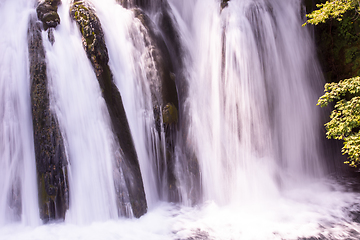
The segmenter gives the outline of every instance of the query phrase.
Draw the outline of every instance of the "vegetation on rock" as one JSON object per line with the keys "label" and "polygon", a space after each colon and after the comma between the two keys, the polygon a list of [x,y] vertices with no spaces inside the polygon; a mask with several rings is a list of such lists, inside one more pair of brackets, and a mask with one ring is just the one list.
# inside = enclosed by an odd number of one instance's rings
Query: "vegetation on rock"
{"label": "vegetation on rock", "polygon": [[330,116],[330,121],[325,124],[327,138],[331,138],[344,141],[342,150],[343,154],[347,154],[349,160],[344,163],[356,168],[360,161],[360,77],[354,77],[360,74],[360,65],[359,24],[357,17],[357,11],[360,9],[359,0],[333,0],[323,3],[317,4],[318,9],[307,15],[309,19],[304,25],[308,23],[317,25],[326,21],[332,31],[321,31],[320,40],[320,47],[326,53],[326,58],[330,60],[327,64],[327,80],[332,83],[325,84],[325,94],[319,98],[318,105],[324,107],[335,101],[334,108]]}
{"label": "vegetation on rock", "polygon": [[343,153],[349,155],[349,160],[344,162],[355,168],[360,162],[360,89],[360,76],[348,79],[342,80],[338,83],[327,83],[325,86],[325,94],[321,96],[317,105],[326,106],[331,102],[336,101],[334,109],[330,116],[331,120],[325,124],[327,131],[327,137],[345,141],[342,150]]}
{"label": "vegetation on rock", "polygon": [[37,21],[33,18],[30,22],[28,37],[30,66],[31,90],[32,117],[33,125],[36,165],[38,186],[39,200],[40,217],[46,222],[53,219],[64,219],[66,210],[68,209],[69,197],[68,181],[66,172],[67,160],[64,144],[56,117],[50,110],[50,102],[49,97],[45,55],[41,34],[41,27]]}

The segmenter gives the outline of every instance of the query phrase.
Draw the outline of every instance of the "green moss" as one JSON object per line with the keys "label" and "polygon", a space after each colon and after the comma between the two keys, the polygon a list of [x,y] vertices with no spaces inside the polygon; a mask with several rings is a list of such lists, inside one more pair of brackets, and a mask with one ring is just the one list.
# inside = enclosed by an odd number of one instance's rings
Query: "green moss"
{"label": "green moss", "polygon": [[67,190],[67,176],[63,174],[62,168],[67,164],[64,145],[56,117],[50,110],[50,102],[49,97],[45,55],[42,39],[41,28],[39,24],[35,19],[31,19],[28,37],[29,41],[30,76],[31,84],[31,93],[32,115],[35,153],[38,187],[40,216],[45,222],[51,219],[60,218],[64,218],[67,207],[68,196],[61,195]]}
{"label": "green moss", "polygon": [[178,120],[178,111],[174,104],[172,103],[168,103],[163,109],[162,115],[163,117],[163,123],[166,124],[176,124]]}

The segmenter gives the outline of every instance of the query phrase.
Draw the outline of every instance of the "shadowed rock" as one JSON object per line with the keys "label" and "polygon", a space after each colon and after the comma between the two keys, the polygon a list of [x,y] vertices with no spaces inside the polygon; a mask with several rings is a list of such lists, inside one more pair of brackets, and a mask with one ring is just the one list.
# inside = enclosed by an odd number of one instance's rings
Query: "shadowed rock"
{"label": "shadowed rock", "polygon": [[40,216],[45,222],[54,219],[64,219],[66,210],[68,209],[69,194],[66,168],[67,164],[67,160],[63,141],[56,116],[51,112],[48,88],[48,82],[46,68],[45,54],[42,40],[41,29],[41,23],[32,18],[30,21],[28,36],[30,67],[31,91],[32,116],[33,124],[35,152],[37,175],[39,200]]}
{"label": "shadowed rock", "polygon": [[128,8],[140,8],[144,10],[150,10],[160,8],[164,1],[162,0],[117,0],[123,7]]}
{"label": "shadowed rock", "polygon": [[[135,217],[139,217],[147,212],[147,205],[145,195],[141,173],[138,160],[126,115],[123,105],[120,93],[113,81],[113,76],[108,65],[109,58],[107,48],[105,43],[103,31],[99,20],[95,14],[95,11],[88,4],[83,1],[74,1],[70,9],[70,15],[76,22],[82,35],[84,48],[97,76],[109,113],[112,122],[113,130],[121,148],[124,160],[119,160],[119,165],[123,170],[133,212]],[[118,206],[121,207],[122,203],[118,201]],[[118,199],[123,199],[119,194]]]}
{"label": "shadowed rock", "polygon": [[146,62],[150,61],[148,65],[146,73],[147,81],[149,82],[154,112],[156,127],[161,139],[161,128],[163,128],[165,132],[166,149],[160,149],[164,154],[160,155],[166,158],[161,160],[158,167],[160,176],[164,176],[161,185],[167,184],[168,192],[167,200],[174,201],[179,201],[179,196],[176,177],[174,172],[175,170],[175,156],[174,151],[177,132],[178,116],[178,111],[179,107],[177,90],[175,82],[175,75],[171,57],[167,47],[161,35],[156,33],[156,29],[155,25],[147,15],[141,9],[134,9],[134,16],[143,24],[139,29],[144,37],[143,41],[144,41],[146,49]]}
{"label": "shadowed rock", "polygon": [[55,28],[59,23],[60,25],[60,18],[57,12],[58,6],[61,2],[60,0],[45,0],[44,2],[40,3],[36,9],[37,15],[39,20],[43,22],[43,27],[45,31],[49,28]]}
{"label": "shadowed rock", "polygon": [[222,0],[221,3],[220,8],[221,6],[221,12],[224,8],[228,7],[228,2],[231,0]]}

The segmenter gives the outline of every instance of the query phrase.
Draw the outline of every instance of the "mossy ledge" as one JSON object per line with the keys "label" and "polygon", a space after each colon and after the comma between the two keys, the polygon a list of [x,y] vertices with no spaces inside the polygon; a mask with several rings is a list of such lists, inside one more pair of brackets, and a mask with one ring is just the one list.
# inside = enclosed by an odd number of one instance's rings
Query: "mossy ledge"
{"label": "mossy ledge", "polygon": [[51,112],[48,88],[48,83],[46,71],[46,66],[45,53],[42,40],[41,29],[41,23],[37,21],[35,15],[30,21],[28,35],[29,54],[30,64],[31,94],[33,128],[35,151],[40,213],[41,219],[45,222],[56,219],[64,219],[66,210],[68,209],[69,195],[67,172],[67,159],[63,139],[61,134],[56,116]]}
{"label": "mossy ledge", "polygon": [[[135,217],[139,217],[147,212],[147,206],[141,173],[137,156],[123,104],[120,93],[114,83],[112,74],[108,65],[109,60],[107,47],[105,43],[103,31],[99,20],[95,13],[94,9],[87,3],[83,1],[74,1],[70,8],[70,15],[76,22],[82,35],[84,48],[97,76],[110,116],[112,122],[113,130],[116,136],[123,154],[124,161],[120,160],[129,194],[131,206]],[[122,197],[118,195],[118,207],[121,208],[121,201]]]}

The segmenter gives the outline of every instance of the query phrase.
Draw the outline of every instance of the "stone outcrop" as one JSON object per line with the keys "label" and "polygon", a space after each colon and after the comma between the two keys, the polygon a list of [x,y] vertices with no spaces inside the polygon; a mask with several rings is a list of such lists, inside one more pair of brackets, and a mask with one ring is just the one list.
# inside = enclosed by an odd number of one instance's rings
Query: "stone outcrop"
{"label": "stone outcrop", "polygon": [[221,3],[220,8],[221,6],[221,10],[222,10],[227,7],[228,7],[228,2],[231,0],[222,0]]}
{"label": "stone outcrop", "polygon": [[140,8],[144,10],[148,10],[157,9],[163,4],[163,0],[117,0],[123,7],[128,8]]}
{"label": "stone outcrop", "polygon": [[[83,1],[74,1],[70,9],[70,15],[76,22],[82,35],[84,48],[96,74],[99,83],[102,90],[112,123],[114,133],[119,143],[122,153],[124,159],[119,161],[124,174],[126,185],[128,189],[129,196],[134,216],[139,217],[147,212],[147,205],[145,195],[141,173],[136,151],[134,145],[126,115],[123,105],[120,93],[113,80],[113,76],[108,65],[109,58],[107,49],[104,38],[104,34],[100,22],[93,9],[90,5]],[[123,199],[119,195],[118,199]]]}
{"label": "stone outcrop", "polygon": [[30,22],[28,36],[30,67],[31,91],[32,114],[34,137],[35,152],[37,175],[39,199],[40,217],[46,222],[53,219],[63,219],[68,208],[69,194],[67,175],[67,159],[63,139],[61,134],[56,116],[50,111],[50,102],[48,88],[48,82],[46,68],[45,54],[42,40],[41,27],[41,23],[32,18]]}
{"label": "stone outcrop", "polygon": [[168,191],[168,196],[162,196],[168,200],[175,202],[179,200],[176,177],[174,172],[175,164],[175,158],[174,151],[177,131],[178,117],[178,111],[179,107],[177,90],[175,82],[175,75],[171,57],[167,47],[161,35],[156,33],[155,25],[147,15],[141,10],[137,8],[133,10],[135,17],[142,23],[140,30],[144,39],[146,50],[148,65],[146,75],[148,83],[149,82],[154,112],[156,127],[161,139],[161,129],[163,128],[165,132],[165,149],[160,149],[164,154],[160,154],[166,158],[161,160],[158,167],[160,176],[164,176],[160,185],[167,185]]}
{"label": "stone outcrop", "polygon": [[44,2],[40,3],[36,9],[37,15],[39,20],[42,21],[44,30],[46,30],[49,28],[55,28],[59,23],[60,25],[60,18],[57,12],[58,6],[61,2],[60,0],[45,0]]}

